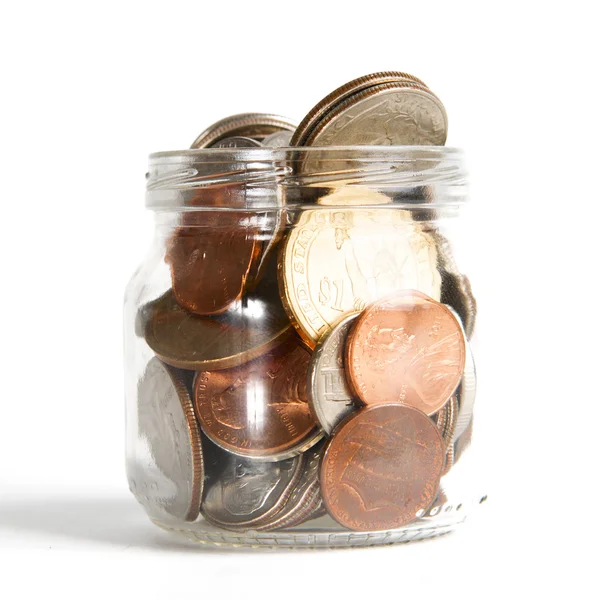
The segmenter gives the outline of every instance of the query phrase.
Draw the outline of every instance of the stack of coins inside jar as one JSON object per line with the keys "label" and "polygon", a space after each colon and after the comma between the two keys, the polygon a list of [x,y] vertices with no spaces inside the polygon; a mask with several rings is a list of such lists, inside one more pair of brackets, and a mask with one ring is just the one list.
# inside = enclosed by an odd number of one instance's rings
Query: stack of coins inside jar
{"label": "stack of coins inside jar", "polygon": [[[282,116],[254,113],[236,115],[215,123],[196,138],[191,149],[287,149],[291,158],[287,177],[304,184],[298,188],[282,185],[276,209],[267,213],[269,236],[256,222],[246,188],[234,182],[199,188],[191,210],[183,211],[165,240],[163,259],[169,270],[170,289],[139,308],[135,331],[152,352],[137,386],[137,428],[156,469],[174,485],[152,497],[167,514],[186,522],[205,522],[217,528],[238,532],[288,530],[326,517],[341,529],[365,532],[401,528],[426,517],[445,495],[439,481],[452,470],[469,441],[475,394],[475,368],[469,344],[477,310],[468,279],[457,269],[450,243],[434,225],[411,210],[391,205],[391,197],[337,175],[336,167],[316,153],[294,160],[294,149],[371,146],[444,146],[448,120],[442,103],[422,81],[404,72],[383,72],[359,78],[335,90],[316,105],[298,125]],[[129,474],[131,490],[146,505],[153,494],[148,476],[131,467]],[[317,172],[336,182],[323,193],[306,183]],[[307,190],[315,190],[308,209],[286,213],[286,199],[300,205]],[[205,181],[217,176],[208,169],[194,176]],[[235,175],[237,164],[217,167]],[[424,185],[417,193],[426,198],[429,190]]]}

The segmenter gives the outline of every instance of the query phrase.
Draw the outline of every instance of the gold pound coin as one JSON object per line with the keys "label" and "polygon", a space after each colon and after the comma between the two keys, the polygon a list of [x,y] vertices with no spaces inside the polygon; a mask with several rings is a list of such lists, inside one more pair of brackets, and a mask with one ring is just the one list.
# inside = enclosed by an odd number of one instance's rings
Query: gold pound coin
{"label": "gold pound coin", "polygon": [[[288,314],[308,346],[314,348],[318,340],[347,314],[363,310],[366,305],[386,295],[405,289],[418,290],[439,302],[442,282],[437,267],[437,251],[435,241],[411,216],[409,211],[382,207],[367,207],[375,201],[371,196],[377,192],[365,192],[364,208],[349,207],[357,202],[353,191],[347,192],[348,188],[339,188],[322,203],[335,207],[304,211],[288,234],[282,248],[278,268],[280,292]],[[351,201],[345,205],[345,194],[350,194]]]}

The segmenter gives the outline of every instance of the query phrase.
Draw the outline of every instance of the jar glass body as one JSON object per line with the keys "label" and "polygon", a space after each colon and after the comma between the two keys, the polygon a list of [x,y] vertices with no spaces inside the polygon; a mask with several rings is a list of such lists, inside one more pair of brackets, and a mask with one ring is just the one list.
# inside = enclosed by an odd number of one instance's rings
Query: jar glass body
{"label": "jar glass body", "polygon": [[[451,531],[480,499],[473,441],[473,414],[475,406],[476,302],[460,260],[469,253],[468,225],[460,215],[467,194],[462,154],[450,148],[363,148],[218,149],[152,154],[147,185],[147,206],[156,212],[156,233],[150,253],[127,287],[125,302],[125,360],[127,416],[127,473],[131,490],[155,524],[199,542],[239,545],[340,546],[387,543],[420,539]],[[424,317],[408,322],[420,310],[433,310],[431,323]]]}

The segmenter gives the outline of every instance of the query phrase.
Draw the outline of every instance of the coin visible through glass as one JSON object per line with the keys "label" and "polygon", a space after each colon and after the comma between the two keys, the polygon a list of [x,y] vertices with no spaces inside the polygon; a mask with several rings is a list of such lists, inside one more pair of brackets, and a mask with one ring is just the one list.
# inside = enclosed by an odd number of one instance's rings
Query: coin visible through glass
{"label": "coin visible through glass", "polygon": [[445,447],[438,428],[425,414],[414,408],[399,404],[369,406],[361,409],[341,423],[330,440],[322,460],[320,478],[324,503],[330,515],[343,526],[358,531],[386,530],[400,527],[414,520],[419,512],[427,508],[436,499],[441,473],[444,466]]}
{"label": "coin visible through glass", "polygon": [[310,355],[298,340],[293,338],[274,350],[238,367],[216,371],[203,370],[197,373],[194,384],[196,413],[203,431],[216,444],[229,451],[239,455],[273,461],[281,460],[299,453],[316,443],[322,436],[315,424],[308,405],[307,372]]}
{"label": "coin visible through glass", "polygon": [[267,277],[254,291],[234,303],[225,313],[211,317],[194,315],[180,306],[170,290],[141,309],[139,319],[147,344],[163,361],[173,366],[190,370],[215,370],[228,368],[245,363],[273,349],[294,332],[283,308],[275,285]]}
{"label": "coin visible through glass", "polygon": [[207,441],[206,465],[207,473],[207,485],[202,506],[202,514],[213,524],[229,529],[238,530],[253,529],[274,519],[279,513],[302,476],[305,459],[303,454],[277,462],[266,462],[236,455],[222,449]]}
{"label": "coin visible through glass", "polygon": [[[261,249],[255,231],[248,229],[240,224],[244,213],[217,211],[203,211],[198,217],[203,225],[178,227],[167,242],[165,260],[171,267],[173,291],[179,304],[193,313],[201,315],[213,315],[223,312],[242,295],[254,261],[258,258]],[[187,223],[191,219],[193,215],[187,215]]]}
{"label": "coin visible through glass", "polygon": [[410,289],[371,304],[357,320],[350,333],[347,345],[347,368],[350,384],[358,396],[366,405],[401,402],[417,408],[430,415],[438,411],[448,400],[457,387],[464,372],[466,353],[464,335],[460,324],[450,309],[419,292]]}
{"label": "coin visible through glass", "polygon": [[[140,501],[159,505],[172,516],[189,521],[195,520],[199,513],[204,479],[203,457],[199,431],[190,395],[182,373],[165,365],[157,358],[152,358],[148,364],[138,386],[138,423],[140,440],[147,446],[148,453],[159,472],[156,477],[152,477],[152,465],[142,468],[134,465],[129,473],[130,487]],[[164,483],[165,477],[169,484]]]}
{"label": "coin visible through glass", "polygon": [[347,382],[344,364],[345,356],[345,345],[349,330],[358,315],[357,313],[347,316],[319,341],[312,356],[309,371],[309,400],[311,409],[316,420],[326,433],[330,434],[341,421],[357,409],[357,405],[354,401],[352,392]]}
{"label": "coin visible through glass", "polygon": [[402,289],[417,289],[435,299],[440,297],[440,277],[437,267],[437,253],[434,241],[411,217],[409,211],[383,208],[363,209],[340,205],[335,208],[304,211],[290,231],[283,245],[279,267],[279,283],[284,306],[305,342],[313,348],[319,339],[347,314],[361,310],[375,300]]}

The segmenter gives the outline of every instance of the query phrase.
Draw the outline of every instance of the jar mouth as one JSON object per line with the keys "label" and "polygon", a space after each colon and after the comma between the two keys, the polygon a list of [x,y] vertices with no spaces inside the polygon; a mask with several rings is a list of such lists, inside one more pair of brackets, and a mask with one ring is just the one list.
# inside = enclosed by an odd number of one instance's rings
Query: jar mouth
{"label": "jar mouth", "polygon": [[149,155],[149,161],[164,159],[175,159],[187,157],[211,157],[222,160],[230,156],[242,157],[246,156],[251,159],[281,155],[300,154],[307,155],[319,153],[326,153],[332,156],[343,154],[375,158],[383,156],[395,156],[399,159],[403,157],[407,158],[416,154],[424,154],[462,157],[464,152],[460,148],[448,146],[427,146],[359,145],[351,146],[311,146],[271,148],[265,147],[235,148],[212,148],[190,149],[154,152]]}
{"label": "jar mouth", "polygon": [[[216,148],[158,152],[150,155],[147,182],[146,206],[155,210],[179,210],[228,209],[258,211],[296,207],[300,208],[328,206],[332,203],[325,199],[341,188],[370,191],[364,206],[397,204],[437,206],[461,204],[465,200],[466,174],[462,149],[443,146],[343,146],[313,147],[255,148]],[[360,206],[360,200],[354,193],[352,206]]]}

